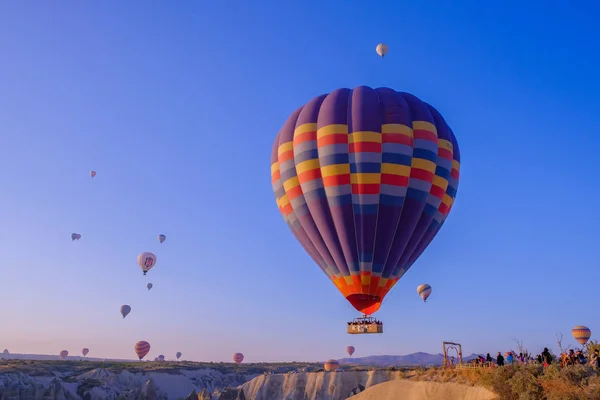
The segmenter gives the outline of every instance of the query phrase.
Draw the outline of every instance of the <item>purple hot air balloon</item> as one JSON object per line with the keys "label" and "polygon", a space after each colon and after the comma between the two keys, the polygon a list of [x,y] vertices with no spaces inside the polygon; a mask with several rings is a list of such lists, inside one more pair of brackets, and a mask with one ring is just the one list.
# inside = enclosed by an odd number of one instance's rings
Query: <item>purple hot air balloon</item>
{"label": "purple hot air balloon", "polygon": [[451,129],[437,110],[413,95],[386,88],[372,88],[361,86],[354,89],[340,89],[315,98],[292,113],[276,136],[271,159],[272,186],[280,212],[298,241],[349,302],[360,312],[369,315],[378,310],[384,297],[424,251],[439,231],[451,209],[457,192],[460,164],[458,143]]}
{"label": "purple hot air balloon", "polygon": [[347,354],[350,356],[352,356],[353,355],[355,351],[355,347],[353,346],[347,346],[346,349]]}
{"label": "purple hot air balloon", "polygon": [[233,354],[233,361],[237,364],[238,364],[242,363],[244,359],[244,355],[241,353],[238,352]]}

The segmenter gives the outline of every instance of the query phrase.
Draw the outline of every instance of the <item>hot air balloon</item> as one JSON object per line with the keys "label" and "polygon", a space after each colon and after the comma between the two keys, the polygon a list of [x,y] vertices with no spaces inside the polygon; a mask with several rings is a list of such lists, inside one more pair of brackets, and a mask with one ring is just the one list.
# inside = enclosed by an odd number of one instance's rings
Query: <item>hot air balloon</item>
{"label": "hot air balloon", "polygon": [[159,361],[164,361],[165,358],[164,355],[159,355],[158,358]]}
{"label": "hot air balloon", "polygon": [[[459,148],[453,132],[436,109],[412,95],[387,88],[372,88],[361,86],[354,89],[338,89],[329,94],[318,96],[292,113],[276,137],[271,158],[272,183],[278,208],[297,240],[348,301],[365,316],[377,311],[388,292],[416,261],[437,234],[450,212],[457,192],[460,162]],[[349,322],[348,333],[382,333],[373,320],[357,319],[359,331],[351,331],[358,326]]]}
{"label": "hot air balloon", "polygon": [[233,356],[233,361],[237,364],[238,364],[242,363],[244,359],[244,355],[241,353],[234,353]]}
{"label": "hot air balloon", "polygon": [[340,365],[338,361],[332,359],[325,361],[324,367],[325,371],[334,371],[338,369]]}
{"label": "hot air balloon", "polygon": [[82,353],[84,357],[89,353],[89,349],[87,348],[83,348],[82,351]]}
{"label": "hot air balloon", "polygon": [[576,341],[583,346],[586,344],[591,336],[591,331],[588,327],[579,325],[575,326],[572,330],[572,334]]}
{"label": "hot air balloon", "polygon": [[428,298],[431,294],[432,293],[432,289],[430,285],[426,284],[422,284],[417,287],[417,292],[424,302],[426,302]]}
{"label": "hot air balloon", "polygon": [[179,359],[182,355],[182,353],[181,352],[177,352],[176,354],[176,358]]}
{"label": "hot air balloon", "polygon": [[128,305],[122,305],[120,309],[120,311],[124,319],[131,311],[131,307]]}
{"label": "hot air balloon", "polygon": [[153,284],[152,283],[148,283],[147,285],[147,289],[150,290],[153,286]]}
{"label": "hot air balloon", "polygon": [[147,252],[142,252],[138,257],[138,265],[142,268],[144,276],[151,268],[153,268],[156,263],[156,257],[153,253]]}
{"label": "hot air balloon", "polygon": [[96,171],[92,170],[91,172],[90,170],[90,175],[93,179],[96,175]]}
{"label": "hot air balloon", "polygon": [[60,356],[62,360],[65,360],[67,357],[69,353],[67,350],[63,350],[60,352]]}
{"label": "hot air balloon", "polygon": [[350,357],[351,356],[352,356],[355,351],[355,347],[353,346],[348,346],[346,347],[346,351]]}
{"label": "hot air balloon", "polygon": [[377,54],[381,57],[383,58],[387,53],[388,51],[388,47],[386,44],[382,43],[381,43],[377,45],[376,50]]}
{"label": "hot air balloon", "polygon": [[156,362],[160,361],[159,360],[158,357],[155,357],[154,360]]}
{"label": "hot air balloon", "polygon": [[164,234],[160,234],[158,237],[158,238],[160,242],[161,243],[162,243],[166,240],[166,236]]}
{"label": "hot air balloon", "polygon": [[151,347],[149,343],[146,341],[138,341],[135,345],[134,349],[140,361],[149,353]]}
{"label": "hot air balloon", "polygon": [[81,237],[81,235],[77,233],[72,233],[71,236],[72,241],[79,240]]}

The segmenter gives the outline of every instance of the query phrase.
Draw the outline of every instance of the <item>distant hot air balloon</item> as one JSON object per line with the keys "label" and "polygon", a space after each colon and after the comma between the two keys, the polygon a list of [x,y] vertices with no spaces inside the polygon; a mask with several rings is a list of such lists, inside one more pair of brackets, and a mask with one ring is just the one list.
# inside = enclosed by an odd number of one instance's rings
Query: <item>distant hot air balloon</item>
{"label": "distant hot air balloon", "polygon": [[324,367],[325,371],[334,371],[338,369],[340,365],[338,361],[336,360],[330,359],[325,362]]}
{"label": "distant hot air balloon", "polygon": [[141,268],[143,270],[143,274],[146,275],[146,274],[149,270],[155,266],[156,262],[156,257],[153,253],[147,252],[142,252],[138,257],[138,264]]}
{"label": "distant hot air balloon", "polygon": [[417,287],[417,292],[424,302],[426,302],[428,298],[431,294],[432,293],[432,289],[430,285],[426,284],[422,284]]}
{"label": "distant hot air balloon", "polygon": [[271,158],[272,184],[279,210],[298,241],[348,301],[360,312],[369,315],[377,311],[388,292],[416,261],[437,234],[450,212],[457,192],[460,162],[459,148],[453,132],[436,109],[412,95],[387,88],[372,88],[361,86],[354,89],[338,89],[329,94],[319,96],[293,112],[276,137]]}
{"label": "distant hot air balloon", "polygon": [[160,234],[158,237],[158,238],[160,242],[161,243],[162,243],[166,240],[166,236],[164,234]]}
{"label": "distant hot air balloon", "polygon": [[81,237],[81,235],[77,233],[72,233],[71,236],[72,241],[79,240]]}
{"label": "distant hot air balloon", "polygon": [[131,311],[131,307],[128,305],[122,305],[120,309],[120,311],[124,319]]}
{"label": "distant hot air balloon", "polygon": [[150,350],[151,346],[150,345],[147,341],[138,341],[135,345],[135,352],[140,360],[141,360],[147,355]]}
{"label": "distant hot air balloon", "polygon": [[9,351],[6,349],[3,350],[3,355],[5,356],[9,355]]}
{"label": "distant hot air balloon", "polygon": [[147,289],[150,290],[153,286],[153,284],[152,283],[148,283],[147,285]]}
{"label": "distant hot air balloon", "polygon": [[241,353],[234,353],[233,356],[233,361],[237,364],[238,364],[242,363],[244,359],[244,355]]}
{"label": "distant hot air balloon", "polygon": [[158,362],[159,360],[158,356],[157,358],[156,356],[154,359],[155,362]]}
{"label": "distant hot air balloon", "polygon": [[67,357],[69,353],[67,350],[62,350],[60,353],[61,360],[62,358],[64,361]]}
{"label": "distant hot air balloon", "polygon": [[182,355],[182,353],[181,352],[177,352],[176,354],[176,358],[179,359]]}
{"label": "distant hot air balloon", "polygon": [[376,50],[377,54],[381,57],[383,58],[387,53],[388,51],[388,47],[386,44],[382,43],[381,43],[377,45]]}
{"label": "distant hot air balloon", "polygon": [[89,353],[89,349],[87,348],[83,348],[82,351],[82,353],[84,357]]}
{"label": "distant hot air balloon", "polygon": [[353,346],[347,346],[346,348],[346,352],[350,355],[348,356],[352,356],[355,351],[355,347]]}
{"label": "distant hot air balloon", "polygon": [[572,330],[572,334],[576,341],[583,346],[586,344],[591,336],[591,331],[588,327],[579,325],[575,326]]}
{"label": "distant hot air balloon", "polygon": [[96,175],[96,171],[92,170],[91,172],[90,170],[90,175],[93,179]]}
{"label": "distant hot air balloon", "polygon": [[164,361],[165,357],[164,355],[159,355],[158,358],[159,361]]}

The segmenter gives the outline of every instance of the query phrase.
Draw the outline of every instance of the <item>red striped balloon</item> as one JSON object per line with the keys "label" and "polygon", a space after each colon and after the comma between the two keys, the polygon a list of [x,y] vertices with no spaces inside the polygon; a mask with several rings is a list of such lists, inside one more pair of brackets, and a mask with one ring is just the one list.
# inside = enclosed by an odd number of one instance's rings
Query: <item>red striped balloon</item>
{"label": "red striped balloon", "polygon": [[138,341],[135,345],[135,351],[140,360],[142,360],[149,352],[151,347],[149,343],[146,341]]}
{"label": "red striped balloon", "polygon": [[591,331],[588,327],[577,325],[579,326],[575,326],[572,330],[572,334],[575,339],[583,346],[585,346],[585,345],[591,336]]}
{"label": "red striped balloon", "polygon": [[241,353],[234,353],[233,356],[233,361],[237,364],[238,364],[242,363],[244,359],[244,355]]}
{"label": "red striped balloon", "polygon": [[330,359],[325,362],[324,367],[325,371],[334,371],[338,369],[339,367],[340,366],[338,361],[336,360]]}
{"label": "red striped balloon", "polygon": [[351,357],[355,351],[355,347],[353,346],[347,346],[346,349],[346,351]]}

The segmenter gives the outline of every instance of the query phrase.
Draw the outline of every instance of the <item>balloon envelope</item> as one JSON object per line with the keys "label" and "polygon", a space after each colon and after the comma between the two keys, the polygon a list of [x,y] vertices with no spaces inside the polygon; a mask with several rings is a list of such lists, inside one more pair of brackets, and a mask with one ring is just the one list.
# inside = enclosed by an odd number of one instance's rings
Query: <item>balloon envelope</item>
{"label": "balloon envelope", "polygon": [[71,236],[72,241],[79,240],[81,237],[81,235],[76,233],[72,233]]}
{"label": "balloon envelope", "polygon": [[164,355],[159,355],[158,357],[159,361],[164,361],[165,358]]}
{"label": "balloon envelope", "polygon": [[233,360],[236,364],[240,364],[244,359],[244,355],[241,353],[234,353],[233,356]]}
{"label": "balloon envelope", "polygon": [[166,240],[166,236],[163,234],[162,234],[158,236],[158,238],[160,242],[161,243],[162,243]]}
{"label": "balloon envelope", "polygon": [[90,175],[92,178],[96,176],[96,171],[92,170],[91,172],[90,170]]}
{"label": "balloon envelope", "polygon": [[156,257],[153,253],[149,252],[144,252],[139,255],[137,260],[138,264],[145,274],[152,268],[153,268],[156,263]]}
{"label": "balloon envelope", "polygon": [[353,346],[348,346],[346,347],[346,351],[351,357],[352,355],[355,351],[355,347]]}
{"label": "balloon envelope", "polygon": [[64,360],[68,356],[69,352],[66,350],[62,350],[60,353],[60,358]]}
{"label": "balloon envelope", "polygon": [[84,357],[89,353],[89,349],[87,348],[83,348],[82,351],[82,353]]}
{"label": "balloon envelope", "polygon": [[153,284],[152,283],[148,283],[147,285],[147,289],[150,290],[153,286]]}
{"label": "balloon envelope", "polygon": [[179,359],[182,355],[182,353],[181,352],[177,352],[176,354],[176,358]]}
{"label": "balloon envelope", "polygon": [[431,294],[432,293],[432,289],[430,285],[426,284],[422,284],[417,287],[417,292],[421,298],[425,301],[426,301]]}
{"label": "balloon envelope", "polygon": [[583,346],[586,344],[591,336],[591,331],[588,327],[584,326],[575,326],[572,330],[572,334],[576,341]]}
{"label": "balloon envelope", "polygon": [[146,341],[138,341],[135,345],[134,349],[136,354],[140,360],[144,358],[148,353],[150,350],[150,344]]}
{"label": "balloon envelope", "polygon": [[460,163],[459,148],[453,132],[436,109],[412,95],[387,88],[371,88],[363,86],[352,89],[338,89],[329,94],[318,96],[292,113],[276,137],[271,156],[272,184],[279,210],[298,241],[349,302],[359,311],[368,315],[378,310],[384,297],[424,251],[439,231],[451,209],[457,192]]}
{"label": "balloon envelope", "polygon": [[120,311],[124,319],[131,311],[131,307],[128,305],[122,305],[120,309]]}
{"label": "balloon envelope", "polygon": [[325,371],[334,371],[338,369],[339,367],[340,366],[338,361],[332,359],[325,361],[324,367]]}
{"label": "balloon envelope", "polygon": [[387,53],[388,51],[388,47],[386,44],[382,43],[381,43],[377,45],[376,50],[377,54],[383,58]]}

